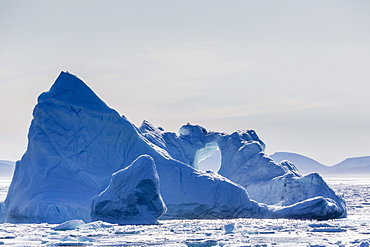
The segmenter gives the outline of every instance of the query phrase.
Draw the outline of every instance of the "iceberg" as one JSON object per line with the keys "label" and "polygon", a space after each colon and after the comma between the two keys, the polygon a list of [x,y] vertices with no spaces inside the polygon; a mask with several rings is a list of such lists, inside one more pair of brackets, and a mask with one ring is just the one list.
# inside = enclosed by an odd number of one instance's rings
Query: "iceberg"
{"label": "iceberg", "polygon": [[85,222],[81,220],[71,220],[64,222],[50,229],[57,231],[63,231],[72,230],[80,228],[85,225]]}
{"label": "iceberg", "polygon": [[[210,156],[218,148],[221,153],[221,166],[217,173],[246,188],[251,199],[264,204],[276,206],[273,217],[299,218],[299,214],[304,218],[310,218],[314,219],[346,217],[346,202],[336,194],[326,183],[318,173],[311,173],[303,177],[294,164],[288,161],[276,162],[264,153],[265,145],[254,130],[239,130],[230,134],[206,130],[203,126],[187,124],[181,127],[179,131],[180,135],[170,132],[166,132],[162,129],[155,126],[147,121],[144,121],[139,129],[146,138],[163,149],[175,159],[197,168],[200,161]],[[290,210],[286,209],[282,210],[281,206],[290,206]],[[297,210],[297,214],[289,214],[293,209]],[[313,202],[312,198],[319,198]]]}
{"label": "iceberg", "polygon": [[166,212],[166,207],[160,194],[159,185],[159,179],[154,161],[149,155],[141,155],[131,165],[113,174],[109,186],[101,193],[97,196],[93,198],[91,208],[91,220],[96,221],[101,221],[120,224],[157,224],[157,220]]}
{"label": "iceberg", "polygon": [[301,219],[311,219],[324,220],[336,218],[344,218],[343,212],[341,208],[339,208],[338,203],[333,200],[329,198],[325,198],[321,196],[310,198],[309,199],[295,203],[291,205],[282,207],[277,206],[273,211],[274,218],[278,218]]}
{"label": "iceberg", "polygon": [[172,219],[262,217],[267,214],[268,208],[250,199],[245,189],[218,174],[200,171],[180,161],[173,159],[166,150],[154,144],[144,137],[136,127],[125,118],[109,107],[83,82],[77,77],[66,72],[62,72],[48,92],[42,93],[39,97],[33,112],[33,118],[28,135],[28,147],[21,160],[16,163],[14,174],[5,202],[7,213],[7,222],[18,223],[60,223],[76,219],[91,222],[90,202],[93,197],[100,194],[109,185],[112,174],[128,166],[139,156],[145,154],[150,155],[155,162],[160,180],[160,191],[168,210],[162,219]]}
{"label": "iceberg", "polygon": [[[28,135],[28,147],[21,160],[16,163],[14,174],[5,202],[6,221],[13,223],[60,223],[72,220],[81,220],[85,222],[99,219],[124,224],[124,219],[121,223],[121,216],[126,214],[126,209],[136,211],[125,220],[135,222],[154,222],[163,212],[164,205],[156,195],[161,195],[168,211],[159,219],[215,219],[238,218],[306,218],[319,219],[345,217],[346,211],[344,204],[318,175],[301,176],[292,163],[276,163],[264,153],[265,145],[253,130],[237,131],[231,134],[207,130],[201,126],[188,124],[181,127],[178,135],[155,126],[146,121],[138,128],[103,102],[82,80],[66,72],[61,73],[49,91],[41,94],[33,112],[33,117]],[[132,177],[124,191],[113,189],[122,185],[119,181],[127,179],[125,174],[141,163],[151,163],[153,159],[159,178],[159,194],[154,183],[140,185],[140,176]],[[219,173],[197,170],[199,162],[212,154],[217,149],[221,149],[222,161]],[[132,188],[141,195],[137,196],[147,203],[128,205],[116,205],[115,201],[128,199],[133,192]],[[148,176],[154,179],[156,172],[149,172]],[[142,216],[150,218],[138,219]],[[142,214],[135,213],[142,210]]]}

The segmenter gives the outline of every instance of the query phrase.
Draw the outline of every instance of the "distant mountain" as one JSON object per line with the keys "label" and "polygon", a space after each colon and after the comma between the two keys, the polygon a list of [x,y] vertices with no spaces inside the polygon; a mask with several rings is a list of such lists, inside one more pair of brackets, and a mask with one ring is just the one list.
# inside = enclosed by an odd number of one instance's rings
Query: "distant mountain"
{"label": "distant mountain", "polygon": [[330,168],[331,173],[337,174],[336,173],[357,174],[370,174],[370,156],[364,156],[362,157],[357,157],[345,159],[345,160],[331,167]]}
{"label": "distant mountain", "polygon": [[272,155],[269,156],[278,163],[279,163],[284,160],[287,160],[294,164],[302,174],[306,174],[314,172],[323,173],[327,173],[329,168],[329,167],[322,164],[317,161],[306,156],[294,153],[286,152],[277,152]]}
{"label": "distant mountain", "polygon": [[0,178],[11,178],[13,175],[14,170],[15,166],[15,162],[11,161],[0,160]]}
{"label": "distant mountain", "polygon": [[280,162],[284,160],[288,160],[295,165],[302,174],[305,174],[313,172],[318,172],[319,174],[330,175],[370,175],[370,156],[358,157],[349,158],[333,166],[326,166],[306,156],[294,153],[286,152],[277,152],[269,156],[277,162]]}

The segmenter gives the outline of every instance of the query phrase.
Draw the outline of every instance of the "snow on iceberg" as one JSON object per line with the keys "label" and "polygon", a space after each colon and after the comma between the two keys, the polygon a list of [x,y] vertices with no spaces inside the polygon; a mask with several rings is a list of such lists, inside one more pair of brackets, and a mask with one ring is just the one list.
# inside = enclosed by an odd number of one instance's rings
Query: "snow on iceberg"
{"label": "snow on iceberg", "polygon": [[83,82],[75,76],[63,71],[48,92],[42,93],[39,97],[33,112],[33,118],[29,131],[27,149],[21,160],[17,162],[14,174],[5,202],[7,210],[7,221],[15,223],[61,223],[69,220],[80,219],[90,223],[90,199],[101,193],[109,184],[112,174],[128,166],[139,156],[145,154],[149,155],[154,159],[160,180],[160,191],[168,210],[162,219],[207,218],[264,217],[269,213],[267,207],[252,201],[244,188],[217,174],[199,171],[171,157],[166,150],[147,140],[133,124],[109,107]]}
{"label": "snow on iceberg", "polygon": [[[344,200],[338,196],[334,192],[316,172],[303,177],[293,163],[285,161],[278,164],[264,153],[265,145],[260,139],[254,130],[240,130],[230,134],[207,130],[202,126],[188,124],[181,127],[178,136],[174,133],[165,131],[144,120],[140,128],[143,135],[154,144],[166,150],[173,158],[197,168],[200,161],[210,156],[218,147],[222,156],[219,174],[246,188],[251,198],[261,203],[278,206],[290,206],[298,212],[289,214],[289,210],[278,207],[274,210],[274,217],[299,218],[299,212],[302,218],[338,218],[346,216],[346,205]],[[312,203],[312,198],[319,198],[320,203]]]}
{"label": "snow on iceberg", "polygon": [[166,211],[166,207],[159,191],[159,179],[154,161],[149,155],[141,155],[131,165],[113,174],[109,186],[101,193],[97,196],[93,198],[91,208],[91,220],[95,221],[99,220],[111,223],[126,224],[157,224],[157,219],[163,215]]}

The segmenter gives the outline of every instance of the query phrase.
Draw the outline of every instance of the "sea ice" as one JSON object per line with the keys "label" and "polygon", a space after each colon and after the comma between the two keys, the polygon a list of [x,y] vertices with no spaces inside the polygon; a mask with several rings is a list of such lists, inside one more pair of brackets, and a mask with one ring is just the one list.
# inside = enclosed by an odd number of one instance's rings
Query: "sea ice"
{"label": "sea ice", "polygon": [[[370,245],[370,205],[362,203],[370,200],[369,192],[370,188],[369,178],[351,178],[347,177],[338,179],[328,179],[328,183],[334,190],[344,194],[348,202],[349,212],[348,218],[320,221],[285,219],[225,219],[203,220],[160,220],[158,225],[124,225],[120,226],[101,222],[94,222],[88,223],[78,228],[64,231],[51,230],[58,225],[50,224],[0,224],[0,244],[7,246],[126,246],[154,246],[185,247],[192,244],[198,244],[218,246],[273,246],[279,247],[294,246],[305,247],[309,246],[342,247],[365,247]],[[225,233],[225,225],[235,225],[232,233]],[[324,228],[328,231],[313,230],[316,228]],[[328,228],[334,228],[331,232]]]}

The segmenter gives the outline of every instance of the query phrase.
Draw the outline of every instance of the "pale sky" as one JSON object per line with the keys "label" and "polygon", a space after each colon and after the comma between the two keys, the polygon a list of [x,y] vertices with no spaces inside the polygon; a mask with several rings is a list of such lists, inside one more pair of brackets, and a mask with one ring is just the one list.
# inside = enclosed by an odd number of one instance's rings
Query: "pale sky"
{"label": "pale sky", "polygon": [[40,93],[48,90],[61,70],[71,72],[87,83],[107,104],[138,125],[145,119],[170,131],[175,131],[188,122],[201,125],[212,130],[232,132],[238,129],[254,129],[266,144],[268,155],[278,151],[294,152],[308,156],[326,165],[332,165],[350,157],[370,155],[370,0],[259,1],[220,1],[216,0],[194,1],[155,1],[151,0],[115,1],[26,1],[0,0],[0,160],[19,160],[27,147],[27,134],[36,100]]}

